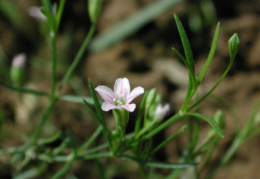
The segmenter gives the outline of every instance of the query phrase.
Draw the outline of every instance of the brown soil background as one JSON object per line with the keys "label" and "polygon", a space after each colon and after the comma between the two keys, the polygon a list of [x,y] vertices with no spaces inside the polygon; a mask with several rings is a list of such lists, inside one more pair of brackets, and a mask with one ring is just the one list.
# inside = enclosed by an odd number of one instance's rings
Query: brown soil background
{"label": "brown soil background", "polygon": [[[187,72],[183,65],[170,48],[174,47],[182,52],[181,43],[173,17],[173,12],[179,16],[189,36],[195,59],[195,67],[197,74],[203,66],[209,51],[216,23],[221,22],[218,44],[214,59],[199,90],[200,95],[206,92],[217,82],[227,66],[229,58],[227,42],[233,33],[238,33],[241,43],[237,57],[229,74],[215,91],[214,95],[223,100],[233,111],[243,126],[250,114],[256,102],[260,101],[260,33],[259,28],[260,16],[260,2],[256,0],[232,0],[228,1],[220,0],[213,1],[216,12],[216,17],[214,22],[204,25],[200,33],[195,33],[189,28],[188,21],[198,6],[199,1],[186,1],[179,4],[159,16],[139,30],[122,41],[100,52],[86,54],[69,85],[61,93],[68,94],[87,95],[87,79],[91,78],[95,87],[100,84],[112,87],[115,80],[120,77],[128,77],[132,88],[141,85],[147,90],[154,88],[163,95],[163,101],[171,104],[171,114],[175,113],[180,107],[185,97],[187,85]],[[29,0],[24,0],[23,3],[18,3],[19,8],[26,21],[24,26],[31,25],[27,28],[32,32],[31,37],[26,36],[20,29],[15,26],[0,12],[0,43],[7,57],[9,66],[13,55],[24,51],[29,57],[26,67],[25,87],[41,89],[45,91],[49,91],[50,81],[50,50],[46,41],[37,28],[37,22],[26,14],[26,8],[37,3]],[[0,143],[1,148],[22,144],[24,140],[21,136],[30,136],[47,103],[47,99],[28,95],[19,95],[15,92],[0,86],[0,107],[5,119],[2,123]],[[58,78],[61,79],[64,72],[80,46],[87,32],[89,23],[85,1],[79,1],[67,2],[58,40],[59,59]],[[87,113],[84,105],[65,102],[58,102],[43,133],[47,136],[54,131],[61,128],[68,128],[75,137],[77,143],[82,143],[95,129],[97,124]],[[259,156],[260,144],[259,137],[255,137],[244,144],[228,164],[219,171],[215,178],[220,179],[226,178],[231,179],[255,179],[260,178],[260,160]],[[144,7],[156,1],[154,0],[104,0],[95,36],[99,35]],[[221,140],[220,144],[205,174],[216,165],[221,156],[231,143],[236,131],[236,127],[230,113],[226,108],[213,98],[209,96],[200,106],[201,113],[211,116],[219,109],[223,110],[226,116],[226,123],[225,138]],[[103,163],[109,163],[107,171],[116,178],[141,178],[135,166],[131,163],[118,160],[104,160]],[[186,146],[185,133],[176,141],[170,144],[154,158],[175,163],[180,155],[180,150]],[[93,162],[75,162],[71,171],[79,178],[98,178]],[[0,178],[9,178],[13,168],[4,160],[0,160]],[[169,127],[161,136],[168,136],[183,124],[181,121]],[[209,128],[208,124],[201,122],[201,128],[200,139],[205,135]],[[110,127],[114,127],[114,122],[110,114],[107,114],[107,122]],[[50,173],[62,166],[53,164],[49,168]],[[130,119],[128,130],[130,131],[135,122]],[[35,55],[47,60],[38,62]],[[6,75],[1,74],[1,78],[8,80]],[[135,113],[130,115],[134,119]],[[140,102],[140,97],[135,102]],[[21,102],[16,98],[22,98]],[[102,139],[96,143],[102,143]],[[169,171],[159,171],[163,173]]]}

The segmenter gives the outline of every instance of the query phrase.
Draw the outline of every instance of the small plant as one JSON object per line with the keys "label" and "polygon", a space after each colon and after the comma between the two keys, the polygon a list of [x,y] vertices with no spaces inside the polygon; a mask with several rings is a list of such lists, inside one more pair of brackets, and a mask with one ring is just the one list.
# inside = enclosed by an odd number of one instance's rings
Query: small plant
{"label": "small plant", "polygon": [[[0,81],[1,85],[19,92],[48,97],[49,103],[44,112],[30,139],[24,145],[0,150],[0,155],[7,154],[12,156],[11,163],[14,164],[18,163],[20,173],[15,176],[36,177],[46,170],[42,169],[50,163],[59,162],[64,163],[64,166],[51,177],[56,178],[63,178],[70,170],[75,160],[88,160],[97,161],[99,168],[100,178],[106,178],[101,166],[100,158],[119,158],[134,161],[137,165],[143,178],[148,178],[153,175],[155,171],[151,168],[163,168],[172,169],[168,176],[160,176],[164,178],[178,178],[183,173],[184,169],[191,168],[195,168],[193,175],[198,178],[208,163],[219,141],[224,135],[225,120],[224,115],[221,111],[217,111],[213,118],[200,113],[196,109],[203,100],[209,96],[225,77],[231,68],[236,56],[240,42],[237,34],[233,35],[228,42],[230,58],[229,64],[217,83],[204,96],[196,98],[194,102],[192,101],[213,59],[215,52],[219,33],[220,23],[217,24],[211,48],[207,59],[201,71],[196,76],[193,55],[188,38],[180,20],[175,14],[174,17],[184,50],[184,56],[177,49],[172,48],[188,69],[189,75],[189,81],[185,99],[181,107],[178,112],[167,119],[165,118],[170,109],[170,104],[163,105],[162,97],[157,92],[155,88],[151,89],[145,89],[140,86],[130,90],[130,81],[126,78],[118,78],[115,83],[114,87],[114,91],[107,87],[102,85],[94,87],[91,80],[88,81],[91,98],[89,97],[62,95],[61,90],[68,81],[79,63],[93,36],[101,5],[101,1],[97,0],[88,0],[88,10],[92,25],[82,45],[68,69],[57,87],[57,47],[56,42],[58,30],[66,0],[61,0],[58,5],[52,6],[49,0],[41,0],[43,7],[40,9],[45,18],[41,16],[41,19],[46,20],[49,28],[49,35],[52,52],[52,63],[51,78],[52,84],[49,93],[25,88],[21,88],[21,65],[24,61],[25,56],[19,56],[19,63],[15,61],[11,71],[11,76],[13,85]],[[49,138],[40,139],[40,133],[42,129],[58,100],[66,100],[72,102],[76,98],[84,102],[88,110],[99,123],[99,126],[93,134],[81,145],[75,145],[72,134],[68,131],[60,131]],[[177,163],[173,163],[158,161],[154,161],[154,155],[170,142],[171,142],[185,130],[189,133],[189,144]],[[226,164],[237,149],[245,140],[259,133],[259,129],[255,127],[259,122],[259,116],[256,111],[248,123],[238,134],[231,147],[222,159],[219,165],[210,177],[213,177],[220,167]],[[181,127],[170,136],[162,140],[158,146],[153,145],[154,136],[177,121],[185,118],[186,124]],[[198,143],[199,129],[199,125],[198,120],[205,120],[212,128],[204,138],[201,143]],[[103,114],[111,110],[116,124],[115,129],[111,130],[107,127],[107,121]],[[106,142],[98,146],[91,147],[97,138],[102,135],[106,138]],[[22,170],[32,161],[41,161],[40,166],[33,167],[26,171]],[[130,133],[125,133],[129,120],[134,121],[135,125]],[[46,147],[46,146],[58,140],[62,140],[59,146],[54,148]],[[137,105],[131,102],[142,94],[142,103]],[[198,167],[197,158],[202,155],[206,156],[200,167]],[[129,113],[137,110],[137,115],[134,120]],[[96,93],[98,93],[104,101],[101,106]],[[70,153],[68,154],[63,151],[69,149]],[[34,175],[29,175],[30,171],[34,171]]]}

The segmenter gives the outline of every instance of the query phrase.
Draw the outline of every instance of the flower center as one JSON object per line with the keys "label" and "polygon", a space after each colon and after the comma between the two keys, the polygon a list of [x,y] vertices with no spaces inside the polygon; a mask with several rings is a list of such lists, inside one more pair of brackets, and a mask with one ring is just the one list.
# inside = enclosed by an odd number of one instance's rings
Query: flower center
{"label": "flower center", "polygon": [[114,105],[119,106],[121,106],[125,104],[126,102],[126,101],[123,97],[123,95],[121,95],[120,99],[116,98],[113,99],[113,101]]}

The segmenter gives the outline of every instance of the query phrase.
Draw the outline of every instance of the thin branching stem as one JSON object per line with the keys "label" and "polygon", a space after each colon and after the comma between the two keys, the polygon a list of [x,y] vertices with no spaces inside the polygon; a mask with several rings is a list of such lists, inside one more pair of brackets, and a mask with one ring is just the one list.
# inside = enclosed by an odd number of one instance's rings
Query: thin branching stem
{"label": "thin branching stem", "polygon": [[88,33],[81,47],[73,61],[68,70],[64,76],[59,86],[59,90],[61,90],[61,89],[66,82],[67,82],[74,71],[82,58],[82,57],[88,46],[94,34],[96,28],[96,24],[92,24]]}

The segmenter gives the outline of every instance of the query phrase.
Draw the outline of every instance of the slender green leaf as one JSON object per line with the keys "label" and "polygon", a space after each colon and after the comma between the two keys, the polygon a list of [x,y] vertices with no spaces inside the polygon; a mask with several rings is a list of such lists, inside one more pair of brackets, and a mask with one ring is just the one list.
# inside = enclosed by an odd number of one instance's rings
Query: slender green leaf
{"label": "slender green leaf", "polygon": [[167,120],[165,122],[161,124],[153,130],[152,130],[147,134],[135,143],[132,145],[138,145],[138,144],[151,138],[158,133],[167,127],[174,122],[182,117],[183,117],[183,113],[179,111],[178,113],[177,113],[173,116]]}
{"label": "slender green leaf", "polygon": [[211,118],[202,114],[198,113],[185,113],[182,115],[187,116],[192,116],[197,117],[203,119],[210,124],[217,133],[219,136],[223,138],[224,136],[224,134],[222,130],[218,124]]}
{"label": "slender green leaf", "polygon": [[97,152],[98,151],[102,150],[108,147],[108,143],[104,143],[106,144],[102,144],[98,146],[87,150],[87,152],[83,152],[85,153],[81,155],[86,155]]}
{"label": "slender green leaf", "polygon": [[172,49],[183,62],[190,71],[193,71],[189,68],[191,67],[188,65],[186,60],[180,52],[176,49],[172,47]]}
{"label": "slender green leaf", "polygon": [[47,11],[46,9],[42,8],[40,8],[40,9],[43,15],[44,14],[46,17],[51,30],[54,32],[56,32],[57,28],[57,25],[56,20],[52,13]]}
{"label": "slender green leaf", "polygon": [[50,13],[52,13],[52,6],[50,0],[41,0],[41,2],[44,8]]}
{"label": "slender green leaf", "polygon": [[198,139],[199,135],[199,122],[197,118],[196,117],[193,125],[191,140],[189,146],[189,150],[192,151],[194,150],[197,144]]}
{"label": "slender green leaf", "polygon": [[106,179],[106,172],[104,171],[106,171],[104,166],[105,164],[104,165],[97,159],[95,159],[95,163],[97,167],[99,176],[100,179]]}
{"label": "slender green leaf", "polygon": [[0,85],[4,86],[10,89],[15,90],[22,93],[27,93],[35,95],[44,96],[48,96],[49,94],[45,92],[34,90],[23,88],[14,86],[1,81],[0,80]]}
{"label": "slender green leaf", "polygon": [[142,117],[143,111],[145,104],[145,102],[148,94],[147,92],[145,93],[140,106],[137,116],[135,126],[135,136],[137,137],[139,130],[140,130]]}
{"label": "slender green leaf", "polygon": [[41,176],[41,170],[37,167],[33,168],[32,168],[23,172],[22,172],[17,175],[13,176],[13,179],[26,179],[37,178],[40,174]]}
{"label": "slender green leaf", "polygon": [[98,119],[101,124],[101,120],[100,122],[99,118],[94,110],[91,106],[87,101],[83,99],[84,102],[93,116],[95,119],[96,117],[97,121]]}
{"label": "slender green leaf", "polygon": [[66,1],[67,0],[60,0],[59,7],[56,17],[56,21],[57,27],[58,28],[60,23],[64,8]]}
{"label": "slender green leaf", "polygon": [[78,153],[80,153],[91,145],[94,141],[100,134],[102,131],[102,126],[99,126],[89,139],[78,149]]}
{"label": "slender green leaf", "polygon": [[94,101],[95,108],[97,113],[97,117],[98,116],[101,123],[104,127],[106,127],[106,123],[102,112],[100,104],[97,98],[96,93],[93,86],[91,79],[89,79],[89,87],[93,101]]}
{"label": "slender green leaf", "polygon": [[58,88],[60,91],[61,89],[66,82],[67,82],[74,71],[82,58],[94,34],[96,28],[95,24],[92,24],[88,33],[87,36],[86,36],[84,41],[73,61],[63,78]]}
{"label": "slender green leaf", "polygon": [[174,14],[175,21],[178,29],[179,33],[181,39],[185,54],[187,62],[187,63],[190,67],[191,71],[192,69],[191,73],[195,76],[194,63],[193,55],[190,45],[188,38],[184,29],[180,20],[176,14]]}
{"label": "slender green leaf", "polygon": [[207,59],[205,64],[199,75],[198,80],[200,83],[204,77],[206,72],[207,72],[207,70],[213,59],[215,52],[217,44],[217,43],[219,32],[220,23],[218,23],[216,28],[212,44],[210,51],[210,52]]}
{"label": "slender green leaf", "polygon": [[227,68],[219,80],[210,91],[207,92],[203,97],[190,107],[187,111],[189,111],[195,107],[199,104],[213,92],[225,77],[231,68],[234,61],[235,60],[230,60],[230,62]]}
{"label": "slender green leaf", "polygon": [[184,112],[186,112],[188,107],[189,107],[190,100],[191,100],[194,94],[194,90],[196,89],[195,84],[195,80],[193,76],[189,70],[189,80],[188,87],[185,99],[182,106],[181,110]]}
{"label": "slender green leaf", "polygon": [[87,101],[87,103],[93,105],[94,103],[93,99],[91,97],[83,96],[66,95],[65,95],[61,95],[63,96],[59,96],[58,99],[65,101],[67,101],[77,103],[84,103],[84,101]]}
{"label": "slender green leaf", "polygon": [[169,143],[171,141],[181,134],[187,127],[186,125],[184,126],[183,126],[176,132],[171,136],[161,143],[154,149],[153,150],[150,155],[151,156],[152,156],[157,152],[163,147]]}
{"label": "slender green leaf", "polygon": [[91,93],[92,99],[93,97],[95,107],[97,114],[98,117],[103,128],[104,133],[111,149],[112,146],[112,143],[111,134],[107,127],[105,119],[102,112],[101,107],[96,95],[91,79],[89,79],[89,88]]}
{"label": "slender green leaf", "polygon": [[60,131],[58,132],[54,135],[51,137],[44,139],[40,139],[37,141],[38,145],[45,145],[51,143],[52,143],[57,140],[62,136],[62,132]]}
{"label": "slender green leaf", "polygon": [[145,25],[150,22],[160,14],[168,10],[183,0],[159,0],[146,7],[141,9],[140,11],[126,19],[110,29],[110,30],[102,34],[96,38],[94,40],[91,44],[90,47],[90,51],[94,52],[102,50],[120,41],[128,36],[132,34]]}
{"label": "slender green leaf", "polygon": [[71,160],[67,162],[63,168],[56,173],[53,177],[53,179],[58,179],[62,178],[69,172],[71,167],[72,167],[73,160]]}
{"label": "slender green leaf", "polygon": [[97,153],[91,154],[87,154],[84,156],[80,156],[80,158],[82,158],[86,160],[91,160],[101,158],[110,158],[115,156],[110,152],[105,152],[103,153]]}
{"label": "slender green leaf", "polygon": [[63,139],[62,143],[56,148],[52,151],[53,156],[55,156],[61,153],[70,142],[70,140],[67,136],[65,139]]}
{"label": "slender green leaf", "polygon": [[130,160],[131,160],[141,164],[146,165],[150,167],[160,168],[175,169],[181,169],[186,168],[197,165],[194,163],[170,163],[164,162],[148,161],[144,160],[136,158],[136,157],[131,156],[127,155],[124,155],[120,157],[123,159]]}

